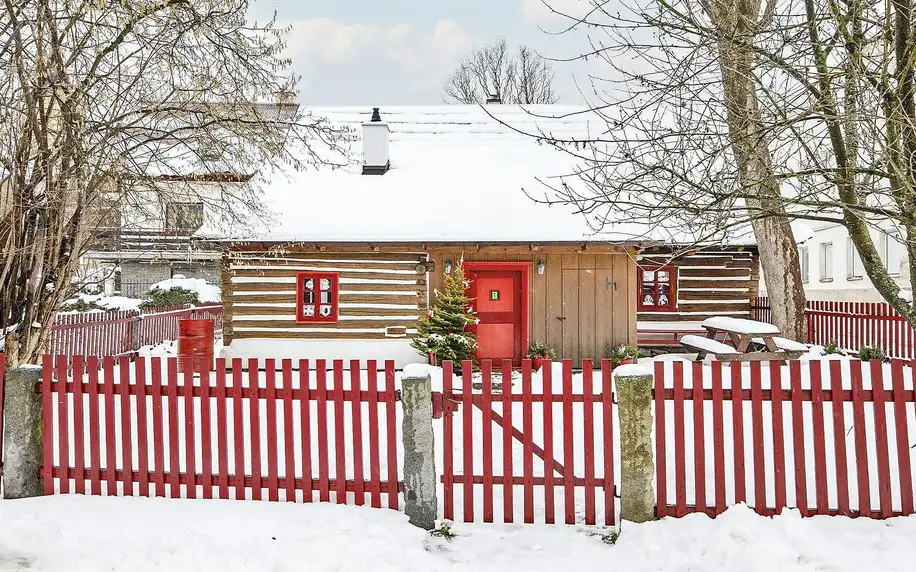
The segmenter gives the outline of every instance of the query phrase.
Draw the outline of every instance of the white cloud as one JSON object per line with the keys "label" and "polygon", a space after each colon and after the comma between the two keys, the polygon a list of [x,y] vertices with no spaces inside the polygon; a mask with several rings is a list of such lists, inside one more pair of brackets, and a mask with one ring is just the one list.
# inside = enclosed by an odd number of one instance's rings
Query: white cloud
{"label": "white cloud", "polygon": [[568,18],[582,18],[589,14],[595,7],[604,4],[604,0],[520,0],[520,9],[523,16],[528,20],[535,23],[571,21]]}
{"label": "white cloud", "polygon": [[417,31],[408,25],[402,24],[386,27],[362,24],[347,24],[328,18],[316,18],[291,22],[292,31],[288,39],[287,55],[293,59],[294,67],[312,66],[316,63],[329,64],[354,61],[369,54],[382,54],[400,66],[408,74],[425,74],[450,69],[455,63],[473,44],[472,36],[456,22],[449,20],[439,21],[432,30],[427,32]]}

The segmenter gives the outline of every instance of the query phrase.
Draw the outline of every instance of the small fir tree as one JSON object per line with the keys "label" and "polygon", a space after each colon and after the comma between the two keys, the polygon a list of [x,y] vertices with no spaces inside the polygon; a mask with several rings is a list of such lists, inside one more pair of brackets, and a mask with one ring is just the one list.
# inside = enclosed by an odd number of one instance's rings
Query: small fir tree
{"label": "small fir tree", "polygon": [[428,314],[420,318],[417,337],[411,346],[424,354],[431,354],[437,364],[447,360],[458,362],[472,358],[477,345],[476,335],[472,332],[466,331],[466,326],[477,322],[470,305],[471,299],[465,294],[469,284],[459,261],[451,275],[445,275],[445,292],[435,291],[435,302]]}

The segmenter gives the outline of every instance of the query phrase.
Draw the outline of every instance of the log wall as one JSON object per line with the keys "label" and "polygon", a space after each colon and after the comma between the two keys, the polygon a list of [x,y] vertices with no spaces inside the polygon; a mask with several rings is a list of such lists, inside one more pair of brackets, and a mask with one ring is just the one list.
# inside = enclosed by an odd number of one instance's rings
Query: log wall
{"label": "log wall", "polygon": [[[224,261],[222,286],[225,311],[224,338],[227,344],[235,340],[250,338],[281,338],[303,340],[362,340],[405,339],[416,333],[416,320],[427,307],[427,284],[425,271],[418,273],[417,265],[426,260],[426,253],[338,252],[303,252],[281,253],[233,251]],[[295,279],[297,271],[331,271],[340,273],[339,321],[332,324],[297,324],[295,317],[296,294]]]}
{"label": "log wall", "polygon": [[746,318],[751,316],[751,305],[759,291],[759,260],[755,250],[733,251],[721,251],[705,250],[698,253],[672,258],[664,254],[641,254],[637,260],[639,266],[661,266],[668,265],[677,268],[678,275],[676,312],[638,312],[638,321],[662,324],[668,322],[701,321],[713,316],[728,316]]}

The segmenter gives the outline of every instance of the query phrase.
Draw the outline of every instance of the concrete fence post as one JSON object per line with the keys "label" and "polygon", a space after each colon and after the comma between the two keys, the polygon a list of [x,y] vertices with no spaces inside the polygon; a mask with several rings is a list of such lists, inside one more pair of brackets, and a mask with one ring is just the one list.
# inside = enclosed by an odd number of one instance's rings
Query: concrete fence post
{"label": "concrete fence post", "polygon": [[652,441],[653,421],[653,375],[642,366],[625,366],[615,371],[615,380],[619,414],[621,458],[621,519],[638,523],[655,519],[654,464]]}
{"label": "concrete fence post", "polygon": [[432,530],[435,526],[438,510],[433,425],[433,413],[431,379],[427,370],[414,370],[407,367],[403,373],[401,396],[403,411],[402,433],[403,451],[405,511],[411,524],[426,530]]}
{"label": "concrete fence post", "polygon": [[43,489],[39,471],[43,463],[43,439],[42,396],[35,391],[35,385],[42,380],[42,371],[40,367],[32,366],[25,366],[6,371],[4,404],[3,475],[3,499],[14,499],[34,497],[43,495]]}

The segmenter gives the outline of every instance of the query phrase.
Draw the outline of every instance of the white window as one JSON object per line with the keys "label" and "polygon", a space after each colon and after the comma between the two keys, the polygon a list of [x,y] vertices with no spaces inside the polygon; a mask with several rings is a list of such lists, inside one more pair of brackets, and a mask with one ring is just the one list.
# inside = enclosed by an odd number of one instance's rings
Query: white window
{"label": "white window", "polygon": [[899,231],[884,232],[885,246],[884,257],[886,268],[889,274],[895,275],[900,273],[901,267],[901,261],[905,253],[905,249]]}
{"label": "white window", "polygon": [[809,250],[807,246],[799,248],[799,257],[801,270],[802,282],[807,284],[809,281]]}
{"label": "white window", "polygon": [[847,279],[852,280],[864,278],[864,267],[861,259],[851,238],[847,238]]}
{"label": "white window", "polygon": [[833,281],[833,247],[832,243],[828,242],[826,243],[820,243],[820,254],[819,258],[820,266],[820,281]]}

